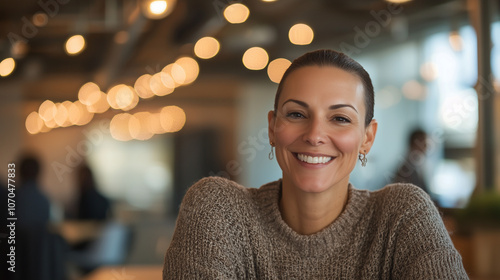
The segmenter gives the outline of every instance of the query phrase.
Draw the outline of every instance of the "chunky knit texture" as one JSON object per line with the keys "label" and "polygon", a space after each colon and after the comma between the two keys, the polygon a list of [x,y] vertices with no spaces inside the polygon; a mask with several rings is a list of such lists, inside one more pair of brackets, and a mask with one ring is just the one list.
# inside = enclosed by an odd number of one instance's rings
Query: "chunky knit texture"
{"label": "chunky knit texture", "polygon": [[311,235],[301,235],[292,230],[282,219],[278,205],[281,189],[281,181],[269,183],[257,189],[245,188],[232,181],[215,176],[201,180],[189,189],[182,203],[173,238],[165,257],[163,279],[455,279],[468,279],[459,254],[454,247],[438,212],[427,194],[415,186],[406,184],[394,184],[373,192],[354,189],[350,184],[348,202],[343,212],[334,222],[319,232]]}

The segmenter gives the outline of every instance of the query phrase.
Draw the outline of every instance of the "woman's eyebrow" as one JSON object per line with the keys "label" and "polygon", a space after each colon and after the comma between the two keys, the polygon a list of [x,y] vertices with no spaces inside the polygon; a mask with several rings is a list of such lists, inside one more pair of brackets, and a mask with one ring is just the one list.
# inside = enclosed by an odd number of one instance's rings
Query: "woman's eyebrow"
{"label": "woman's eyebrow", "polygon": [[302,101],[293,99],[289,99],[283,103],[282,106],[283,107],[286,103],[291,102],[297,103],[297,104],[306,108],[310,107],[309,106],[308,104]]}
{"label": "woman's eyebrow", "polygon": [[352,105],[348,104],[335,104],[337,105],[332,105],[328,108],[332,110],[338,109],[344,107],[349,107],[353,109],[354,111],[358,112]]}
{"label": "woman's eyebrow", "polygon": [[[338,109],[344,107],[349,107],[353,109],[354,111],[358,112],[352,105],[348,104],[336,104],[330,106],[329,109],[332,110]],[[289,99],[283,103],[282,108],[286,103],[291,102],[293,102],[297,104],[306,108],[310,107],[309,106],[308,104],[302,101],[293,99]]]}

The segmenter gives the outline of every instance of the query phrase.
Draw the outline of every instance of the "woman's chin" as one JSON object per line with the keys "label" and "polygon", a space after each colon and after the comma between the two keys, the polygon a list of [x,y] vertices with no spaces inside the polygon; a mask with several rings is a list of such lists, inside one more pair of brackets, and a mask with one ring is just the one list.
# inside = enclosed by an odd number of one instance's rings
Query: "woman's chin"
{"label": "woman's chin", "polygon": [[295,186],[302,191],[308,193],[319,193],[323,192],[328,189],[332,186],[332,182],[329,180],[323,180],[316,178],[297,178],[294,183]]}

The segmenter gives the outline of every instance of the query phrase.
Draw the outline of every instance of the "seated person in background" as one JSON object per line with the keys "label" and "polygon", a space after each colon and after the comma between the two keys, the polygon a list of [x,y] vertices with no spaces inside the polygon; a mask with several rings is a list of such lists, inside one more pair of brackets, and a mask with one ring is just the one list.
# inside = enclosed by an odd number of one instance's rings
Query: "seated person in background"
{"label": "seated person in background", "polygon": [[51,205],[49,200],[43,192],[39,184],[38,179],[41,167],[38,158],[32,155],[24,155],[19,162],[18,173],[18,182],[16,190],[17,203],[16,207],[16,211],[18,219],[17,223],[20,228],[33,229],[37,229],[46,227],[50,219],[50,213]]}
{"label": "seated person in background", "polygon": [[421,129],[415,129],[409,136],[408,146],[408,150],[404,160],[398,168],[395,174],[393,181],[395,183],[410,183],[415,185],[423,189],[427,194],[429,191],[424,175],[425,160],[427,147],[427,134]]}
{"label": "seated person in background", "polygon": [[76,219],[81,220],[106,220],[110,215],[111,205],[109,199],[104,196],[98,191],[94,177],[90,168],[85,163],[79,167],[77,181],[78,189],[77,212]]}
{"label": "seated person in background", "polygon": [[267,184],[257,189],[243,187],[232,181],[216,177],[202,179],[188,190],[180,209],[173,238],[165,256],[163,279],[468,279],[459,254],[454,247],[437,210],[427,194],[412,184],[394,184],[373,192],[355,189],[348,181],[358,159],[365,165],[377,131],[377,122],[373,119],[374,95],[371,79],[361,65],[346,55],[330,50],[318,50],[304,55],[293,61],[280,82],[275,99],[274,110],[268,113],[269,133],[271,148],[270,158],[274,158],[274,147],[278,163],[282,170],[282,179]]}

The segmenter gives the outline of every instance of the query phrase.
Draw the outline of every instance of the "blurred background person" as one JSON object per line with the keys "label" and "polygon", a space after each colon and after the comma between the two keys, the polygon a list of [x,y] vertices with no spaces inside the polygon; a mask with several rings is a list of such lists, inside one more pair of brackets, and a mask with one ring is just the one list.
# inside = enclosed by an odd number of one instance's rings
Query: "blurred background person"
{"label": "blurred background person", "polygon": [[50,219],[50,213],[51,205],[49,200],[42,190],[42,188],[38,182],[40,170],[40,162],[36,156],[27,154],[23,156],[19,162],[19,174],[18,172],[19,179],[16,190],[17,194],[17,209],[18,225],[20,228],[31,229],[37,229],[46,227]]}
{"label": "blurred background person", "polygon": [[76,215],[76,219],[81,220],[97,220],[101,221],[106,219],[111,216],[111,204],[108,198],[101,194],[97,187],[92,171],[87,164],[83,164],[78,168],[77,183],[78,192]]}
{"label": "blurred background person", "polygon": [[16,192],[16,256],[16,279],[40,279],[45,280],[66,279],[66,273],[65,258],[67,250],[66,244],[62,238],[58,235],[49,230],[49,223],[51,219],[51,203],[47,196],[45,195],[39,182],[39,175],[42,168],[39,160],[37,156],[33,154],[24,154],[16,165],[18,172]]}
{"label": "blurred background person", "polygon": [[410,183],[422,188],[426,193],[430,194],[427,182],[425,178],[425,165],[427,146],[427,135],[425,131],[419,128],[417,128],[410,133],[408,140],[408,149],[404,160],[396,170],[393,180],[394,183]]}

